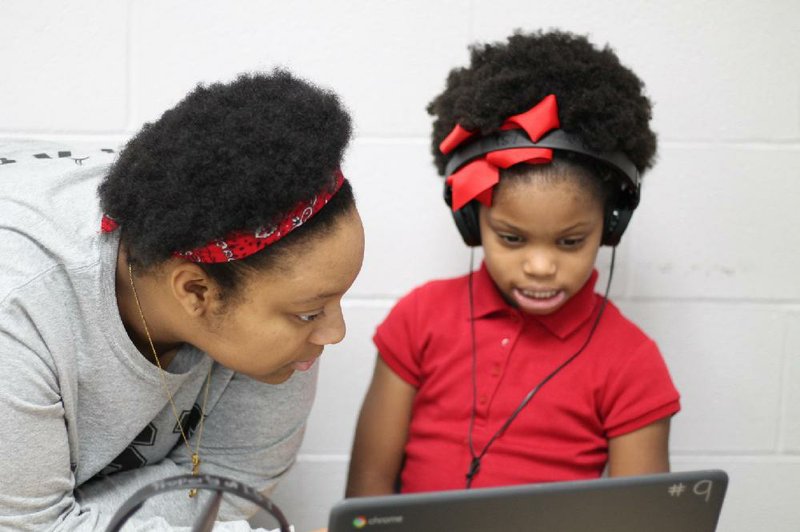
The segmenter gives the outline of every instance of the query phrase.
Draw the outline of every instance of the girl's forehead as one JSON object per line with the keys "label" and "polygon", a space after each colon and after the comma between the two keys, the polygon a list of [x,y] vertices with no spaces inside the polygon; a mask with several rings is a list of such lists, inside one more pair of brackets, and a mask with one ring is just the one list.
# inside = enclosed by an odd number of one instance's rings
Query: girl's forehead
{"label": "girl's forehead", "polygon": [[586,168],[560,163],[552,164],[526,164],[518,165],[501,173],[500,181],[495,188],[496,193],[509,193],[521,194],[534,193],[544,190],[555,188],[581,197],[585,197],[587,201],[593,201],[600,205],[604,205],[607,194],[606,186],[597,175]]}
{"label": "girl's forehead", "polygon": [[595,178],[581,173],[565,171],[552,172],[544,171],[537,171],[502,178],[495,189],[495,194],[502,196],[515,195],[535,196],[545,192],[550,193],[557,192],[571,195],[586,201],[596,201],[602,203],[600,190],[603,184],[592,182]]}

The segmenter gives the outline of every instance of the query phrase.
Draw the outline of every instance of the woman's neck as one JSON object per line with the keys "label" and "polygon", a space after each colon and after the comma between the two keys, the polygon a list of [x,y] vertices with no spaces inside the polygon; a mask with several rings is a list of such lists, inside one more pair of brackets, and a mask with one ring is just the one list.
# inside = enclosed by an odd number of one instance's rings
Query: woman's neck
{"label": "woman's neck", "polygon": [[[174,358],[182,343],[173,337],[168,317],[172,314],[167,307],[169,306],[168,294],[160,285],[158,276],[145,273],[139,276],[135,268],[129,268],[126,251],[120,245],[115,276],[116,298],[120,317],[130,339],[139,352],[150,362],[157,365],[156,359],[153,353],[154,348],[162,368],[166,369]],[[152,349],[148,337],[148,332],[152,343]]]}

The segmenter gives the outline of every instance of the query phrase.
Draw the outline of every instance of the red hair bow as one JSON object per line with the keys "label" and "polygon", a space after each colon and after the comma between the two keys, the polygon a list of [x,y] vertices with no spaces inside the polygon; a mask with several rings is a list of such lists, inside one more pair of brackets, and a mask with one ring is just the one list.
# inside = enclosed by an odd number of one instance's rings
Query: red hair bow
{"label": "red hair bow", "polygon": [[[505,169],[520,163],[545,164],[552,161],[552,150],[548,148],[507,148],[490,152],[467,163],[447,178],[447,183],[452,189],[452,208],[454,212],[474,199],[490,207],[492,202],[492,189],[499,181],[501,168]],[[545,133],[560,127],[556,97],[551,93],[527,111],[510,117],[501,126],[500,130],[523,129],[532,141],[537,142]],[[443,154],[448,154],[464,142],[478,133],[467,130],[458,123],[438,147]]]}

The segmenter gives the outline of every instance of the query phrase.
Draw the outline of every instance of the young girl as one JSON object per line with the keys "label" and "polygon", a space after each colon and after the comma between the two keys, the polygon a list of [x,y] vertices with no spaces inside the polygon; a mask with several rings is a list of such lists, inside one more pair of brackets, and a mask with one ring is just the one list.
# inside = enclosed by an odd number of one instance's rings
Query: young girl
{"label": "young girl", "polygon": [[593,267],[600,244],[616,246],[639,199],[639,175],[653,163],[656,141],[648,125],[651,108],[640,81],[608,48],[597,50],[585,38],[560,32],[511,35],[507,42],[473,47],[470,66],[450,71],[446,88],[427,108],[434,117],[433,148],[437,170],[446,177],[445,198],[467,245],[483,245],[484,262],[480,269],[463,277],[426,283],[400,300],[373,337],[380,354],[356,430],[347,490],[349,496],[467,488],[599,477],[607,466],[610,476],[667,472],[669,420],[679,409],[679,398],[657,347],[607,299],[594,292],[597,275]]}
{"label": "young girl", "polygon": [[[191,472],[231,477],[264,492],[271,489],[292,464],[301,441],[316,382],[315,363],[326,345],[340,342],[345,331],[339,302],[362,266],[363,231],[351,189],[338,168],[351,133],[350,120],[336,96],[282,71],[240,77],[231,83],[200,86],[154,123],[145,125],[110,166],[98,164],[100,150],[76,166],[70,157],[5,156],[0,180],[0,414],[5,427],[0,448],[0,530],[100,530],[132,492],[156,480]],[[151,499],[132,519],[138,530],[160,530],[192,523],[208,496],[184,491]],[[251,530],[243,520],[256,510],[239,500],[224,504],[219,518],[238,521],[223,530]]]}

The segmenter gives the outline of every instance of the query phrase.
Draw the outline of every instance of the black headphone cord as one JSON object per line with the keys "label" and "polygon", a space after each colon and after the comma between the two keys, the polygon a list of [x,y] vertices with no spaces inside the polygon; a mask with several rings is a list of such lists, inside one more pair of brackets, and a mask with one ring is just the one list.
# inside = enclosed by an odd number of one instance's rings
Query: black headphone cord
{"label": "black headphone cord", "polygon": [[579,349],[545,377],[529,391],[517,407],[498,430],[494,433],[478,454],[475,450],[472,436],[477,408],[476,402],[477,398],[477,361],[474,310],[473,287],[474,248],[471,248],[470,261],[470,271],[468,281],[468,288],[470,311],[470,322],[472,346],[472,405],[468,433],[468,442],[470,455],[472,459],[466,476],[466,489],[470,489],[473,479],[479,472],[482,459],[496,439],[500,437],[515,419],[545,384],[549,381],[583,352],[591,340],[598,326],[606,306],[614,270],[616,247],[612,247],[609,275],[600,309],[586,339]]}

